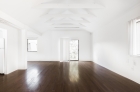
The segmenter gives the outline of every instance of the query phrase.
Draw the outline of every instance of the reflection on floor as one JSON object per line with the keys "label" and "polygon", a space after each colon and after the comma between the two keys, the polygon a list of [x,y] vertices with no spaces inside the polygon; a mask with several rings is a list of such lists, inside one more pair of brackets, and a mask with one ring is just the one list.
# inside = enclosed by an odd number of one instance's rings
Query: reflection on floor
{"label": "reflection on floor", "polygon": [[12,73],[8,75],[2,76],[1,74],[0,79],[0,92],[140,92],[140,85],[134,82],[116,74],[92,62],[81,62],[73,61],[71,62],[28,62],[28,69],[26,70],[19,70]]}
{"label": "reflection on floor", "polygon": [[79,78],[79,73],[78,66],[78,62],[74,61],[69,63],[70,64],[69,67],[70,67],[69,70],[69,80],[72,82],[78,82]]}

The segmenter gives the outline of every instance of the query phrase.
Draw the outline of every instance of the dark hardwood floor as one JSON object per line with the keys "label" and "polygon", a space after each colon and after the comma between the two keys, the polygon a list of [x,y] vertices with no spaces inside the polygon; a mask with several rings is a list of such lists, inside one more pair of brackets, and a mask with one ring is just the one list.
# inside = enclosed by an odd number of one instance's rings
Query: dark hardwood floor
{"label": "dark hardwood floor", "polygon": [[4,76],[0,75],[0,92],[140,92],[140,85],[132,81],[114,73],[92,62],[78,62],[74,61],[72,62],[28,62],[28,69],[26,70],[19,70],[12,73]]}

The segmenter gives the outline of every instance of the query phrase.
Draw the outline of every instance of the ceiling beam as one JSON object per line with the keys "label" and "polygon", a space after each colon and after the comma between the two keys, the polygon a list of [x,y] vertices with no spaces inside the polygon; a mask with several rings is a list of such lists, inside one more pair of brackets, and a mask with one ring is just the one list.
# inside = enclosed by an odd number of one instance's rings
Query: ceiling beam
{"label": "ceiling beam", "polygon": [[69,27],[69,28],[72,27],[82,27],[82,28],[86,26],[78,25],[53,25],[46,28],[50,28],[61,27],[66,27],[64,28]]}
{"label": "ceiling beam", "polygon": [[72,25],[81,26],[85,27],[86,26],[81,23],[77,23],[73,22],[74,23],[53,23],[52,26],[61,25],[65,25],[63,26],[67,25],[65,26],[72,26],[70,25],[74,26]]}
{"label": "ceiling beam", "polygon": [[48,4],[50,3],[44,3],[46,4],[41,4],[35,7],[38,8],[44,8],[42,9],[51,8],[94,8],[94,9],[99,8],[103,8],[105,7],[101,5],[96,3],[81,3],[83,4],[75,3],[70,4],[62,3],[56,3],[50,4],[52,3]]}
{"label": "ceiling beam", "polygon": [[42,33],[40,33],[40,32],[35,30],[24,24],[20,22],[8,15],[1,11],[0,12],[0,22],[15,28],[19,30],[25,29],[25,30],[34,32],[35,33],[39,35],[42,35]]}
{"label": "ceiling beam", "polygon": [[89,9],[84,9],[87,13],[92,15],[95,16],[94,12],[93,14]]}
{"label": "ceiling beam", "polygon": [[68,20],[64,21],[66,20],[60,21],[55,21],[51,20],[53,21],[46,21],[46,23],[90,23],[90,22],[83,20]]}
{"label": "ceiling beam", "polygon": [[90,17],[91,17],[91,18],[96,16],[89,14],[48,14],[40,17],[50,18],[55,17],[53,18],[58,17],[87,17],[85,18]]}
{"label": "ceiling beam", "polygon": [[59,27],[87,27],[85,26],[80,24],[74,25],[60,25],[56,24],[58,25],[50,25],[46,28],[50,28]]}

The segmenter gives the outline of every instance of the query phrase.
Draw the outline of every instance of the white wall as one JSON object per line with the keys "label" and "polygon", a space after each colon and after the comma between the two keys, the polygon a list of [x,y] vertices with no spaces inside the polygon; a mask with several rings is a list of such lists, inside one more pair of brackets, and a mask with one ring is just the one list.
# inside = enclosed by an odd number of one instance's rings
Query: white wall
{"label": "white wall", "polygon": [[0,29],[0,38],[3,38],[3,33]]}
{"label": "white wall", "polygon": [[18,69],[27,69],[27,33],[26,35],[27,31],[25,30],[20,30],[18,33],[18,39],[19,37],[18,42],[19,40],[18,45],[19,43],[18,48]]}
{"label": "white wall", "polygon": [[7,66],[8,67],[7,72],[9,73],[18,69],[18,30],[17,30],[13,28],[9,28],[11,29],[7,29],[7,52],[8,50],[7,57],[8,57],[7,60],[8,61]]}
{"label": "white wall", "polygon": [[60,38],[67,37],[74,39],[79,39],[80,48],[79,46],[80,51],[79,58],[81,61],[90,60],[91,60],[91,34],[89,32],[83,31],[71,31],[66,30],[62,31],[49,31],[43,34],[42,36],[38,37],[38,52],[28,52],[28,58],[27,56],[28,61],[58,61],[60,60],[59,51],[60,47],[59,46],[59,42]]}
{"label": "white wall", "polygon": [[60,44],[59,43],[60,48],[59,46],[59,51],[60,61],[69,61],[70,59],[70,54],[69,56],[70,51],[69,50],[70,46],[69,42],[70,44],[70,38],[61,38],[59,42]]}
{"label": "white wall", "polygon": [[18,30],[16,29],[1,23],[0,24],[0,28],[7,30],[7,34],[5,35],[7,36],[5,41],[6,45],[6,49],[5,47],[6,52],[4,53],[6,53],[6,57],[5,60],[7,65],[5,66],[7,66],[6,69],[6,74],[10,73],[18,69],[17,65],[18,67]]}
{"label": "white wall", "polygon": [[118,18],[110,23],[105,25],[105,26],[93,32],[93,61],[99,64],[100,65],[105,67],[115,72],[132,80],[138,83],[140,83],[140,57],[134,57],[129,55],[129,40],[128,34],[129,36],[128,27],[128,21],[137,17],[140,16],[140,5],[135,7],[134,7],[130,10],[124,14],[119,18]]}

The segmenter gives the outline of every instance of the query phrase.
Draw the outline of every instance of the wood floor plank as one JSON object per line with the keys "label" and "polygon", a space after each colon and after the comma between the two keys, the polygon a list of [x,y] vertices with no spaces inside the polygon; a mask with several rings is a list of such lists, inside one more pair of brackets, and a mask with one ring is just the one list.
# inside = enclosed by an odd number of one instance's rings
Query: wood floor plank
{"label": "wood floor plank", "polygon": [[140,92],[140,85],[128,79],[121,76],[102,67],[92,62],[82,62],[78,61],[64,62],[47,62],[35,61],[33,62],[28,62],[28,69],[26,70],[18,70],[10,74],[6,75],[0,75],[0,92]]}

